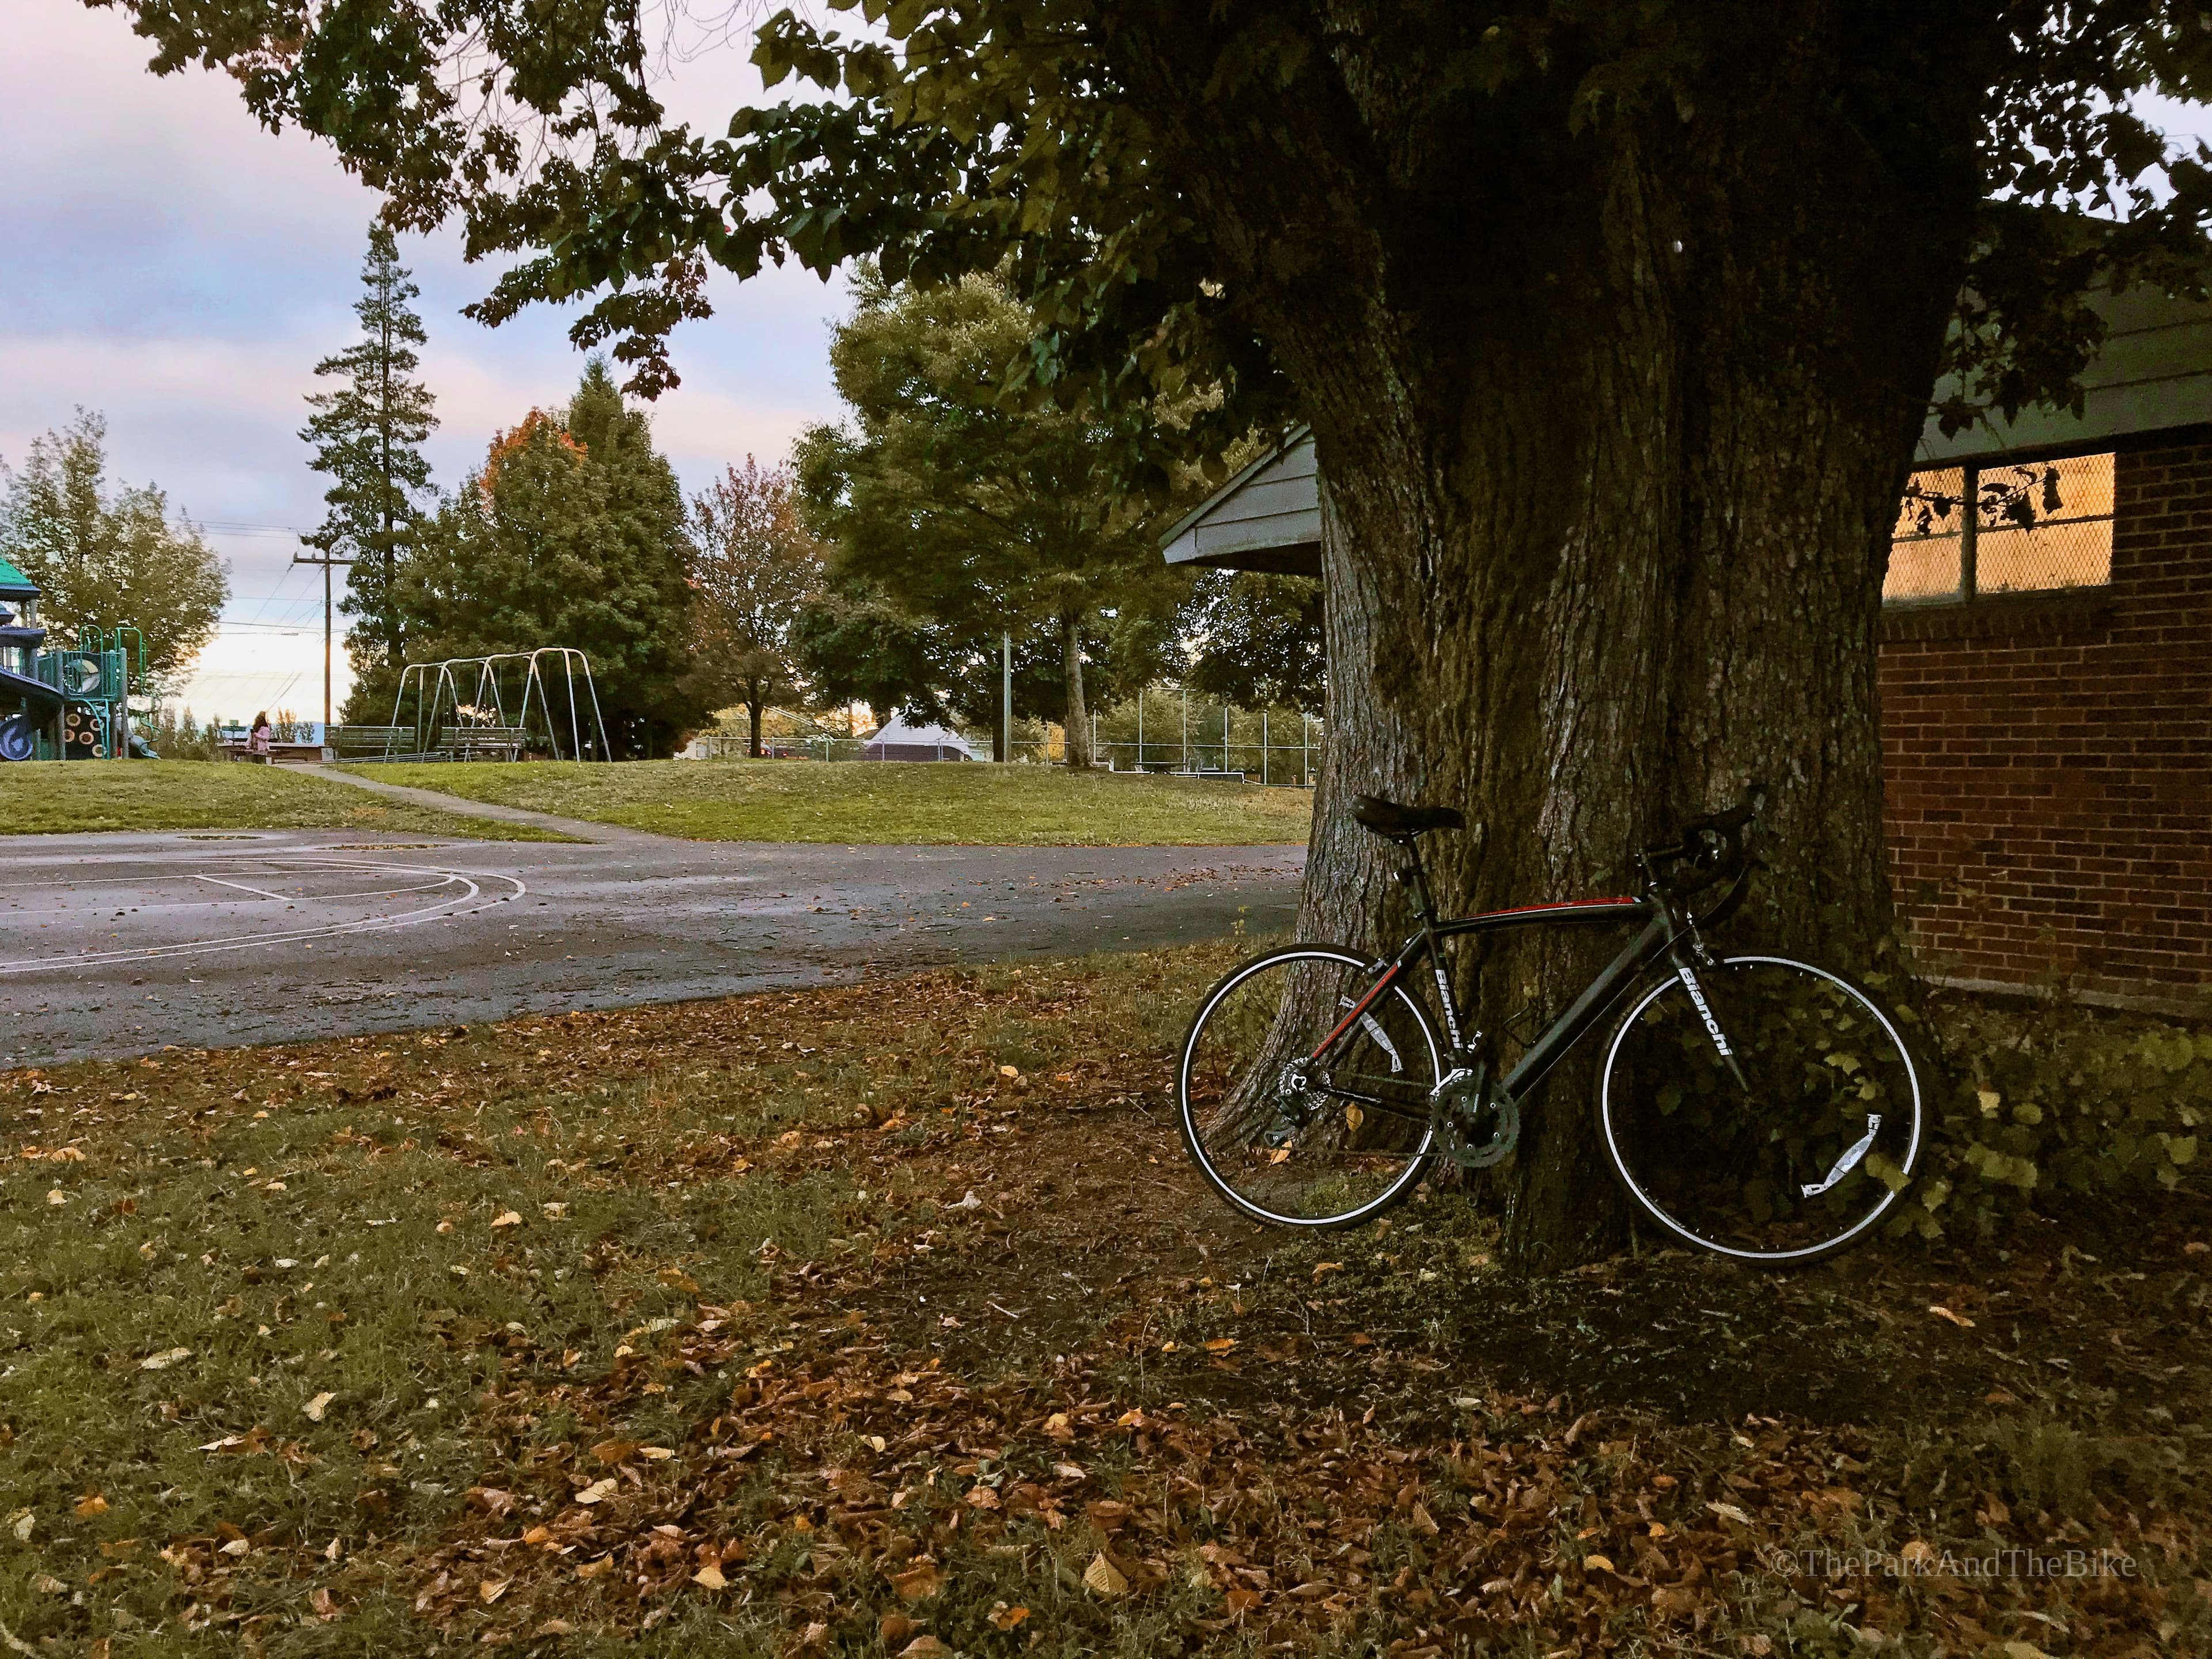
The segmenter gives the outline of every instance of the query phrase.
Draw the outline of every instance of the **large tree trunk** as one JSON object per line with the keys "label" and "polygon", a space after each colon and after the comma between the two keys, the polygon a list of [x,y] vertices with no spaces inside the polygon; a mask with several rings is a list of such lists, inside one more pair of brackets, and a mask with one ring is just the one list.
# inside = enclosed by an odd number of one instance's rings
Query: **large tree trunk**
{"label": "large tree trunk", "polygon": [[1091,727],[1085,700],[1082,664],[1081,613],[1071,613],[1062,623],[1066,693],[1066,717],[1064,724],[1064,750],[1066,764],[1071,769],[1085,769],[1093,764]]}
{"label": "large tree trunk", "polygon": [[763,732],[765,702],[763,695],[758,688],[749,688],[746,701],[749,720],[749,757],[757,759],[763,757]]}
{"label": "large tree trunk", "polygon": [[[1566,130],[1569,112],[1514,102],[1449,136],[1420,131],[1419,69],[1347,63],[1341,107],[1267,136],[1293,153],[1267,167],[1214,132],[1184,158],[1232,256],[1227,286],[1250,285],[1255,324],[1300,392],[1323,471],[1330,741],[1318,791],[1300,931],[1386,950],[1404,936],[1395,850],[1357,829],[1344,809],[1357,791],[1462,807],[1470,828],[1423,843],[1442,902],[1465,910],[1628,890],[1627,854],[1691,813],[1733,801],[1753,774],[1771,786],[1759,885],[1727,942],[1762,939],[1861,973],[1886,971],[1893,933],[1883,863],[1875,648],[1887,537],[1963,264],[1971,133],[1935,94],[1918,128],[1894,112],[1850,111],[1834,83],[1831,9],[1809,3],[1743,13],[1747,54],[1692,120],[1668,106],[1595,123],[1573,144],[1552,136],[1504,164],[1520,126]],[[1614,1246],[1626,1217],[1591,1133],[1589,1043],[1525,1114],[1520,1154],[1497,1172],[1510,1258],[1528,1267],[1567,1265]],[[1487,1030],[1532,1002],[1540,1019],[1561,1009],[1620,941],[1567,930],[1508,937],[1462,963]],[[1899,155],[1869,149],[1872,117],[1911,129]],[[1447,137],[1487,167],[1455,162]],[[1350,128],[1395,143],[1346,142]]]}

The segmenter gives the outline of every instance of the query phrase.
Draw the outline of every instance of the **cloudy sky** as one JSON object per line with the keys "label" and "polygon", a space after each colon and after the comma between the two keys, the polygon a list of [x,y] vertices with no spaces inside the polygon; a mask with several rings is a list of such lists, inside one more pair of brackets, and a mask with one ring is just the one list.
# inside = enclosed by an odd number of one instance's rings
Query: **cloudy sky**
{"label": "cloudy sky", "polygon": [[[295,132],[273,137],[252,121],[227,82],[196,70],[156,80],[124,17],[67,0],[12,0],[0,10],[0,152],[9,158],[4,227],[0,228],[0,460],[18,463],[33,436],[65,422],[79,404],[106,414],[112,471],[127,482],[157,482],[232,562],[232,597],[222,635],[204,655],[185,698],[198,714],[239,718],[284,704],[308,719],[320,714],[321,574],[290,566],[294,532],[319,522],[321,483],[298,436],[315,361],[351,340],[363,238],[376,198],[341,171],[325,146]],[[801,427],[836,413],[826,365],[827,329],[846,305],[842,289],[793,270],[716,289],[717,315],[677,337],[683,386],[653,409],[658,441],[694,490],[728,461],[781,457]],[[496,275],[461,261],[454,237],[402,240],[429,337],[423,370],[444,422],[429,447],[435,483],[449,487],[477,462],[493,430],[566,397],[583,364],[565,337],[568,316],[544,310],[489,331],[458,314]],[[675,69],[674,106],[696,118],[758,93],[742,46],[696,52]]]}

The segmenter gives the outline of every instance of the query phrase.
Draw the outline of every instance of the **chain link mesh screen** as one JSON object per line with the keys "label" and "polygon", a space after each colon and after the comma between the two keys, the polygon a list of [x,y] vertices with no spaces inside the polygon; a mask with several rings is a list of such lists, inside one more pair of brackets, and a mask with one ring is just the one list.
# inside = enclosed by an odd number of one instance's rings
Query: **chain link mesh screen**
{"label": "chain link mesh screen", "polygon": [[1883,598],[1889,603],[1929,602],[1966,598],[1969,576],[1964,525],[1967,494],[1973,495],[1974,527],[1970,586],[1974,595],[1996,595],[2105,585],[2111,580],[2114,500],[2114,455],[2107,453],[1974,469],[1928,469],[1913,474],[1899,507]]}

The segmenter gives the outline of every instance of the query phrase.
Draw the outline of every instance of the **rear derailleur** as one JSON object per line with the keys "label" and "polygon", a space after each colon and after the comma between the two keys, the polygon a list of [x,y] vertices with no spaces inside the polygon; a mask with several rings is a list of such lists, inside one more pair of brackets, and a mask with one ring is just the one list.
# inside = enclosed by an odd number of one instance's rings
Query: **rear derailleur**
{"label": "rear derailleur", "polygon": [[1317,1091],[1327,1086],[1328,1076],[1311,1059],[1302,1057],[1286,1063],[1278,1073],[1273,1091],[1273,1115],[1268,1127],[1259,1136],[1261,1146],[1278,1151],[1293,1145],[1298,1135],[1316,1117],[1322,1097]]}

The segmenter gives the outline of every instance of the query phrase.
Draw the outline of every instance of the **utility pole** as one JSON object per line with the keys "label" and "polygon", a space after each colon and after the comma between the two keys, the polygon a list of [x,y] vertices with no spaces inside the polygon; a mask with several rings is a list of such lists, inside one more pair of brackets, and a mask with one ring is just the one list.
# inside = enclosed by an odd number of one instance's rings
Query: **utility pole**
{"label": "utility pole", "polygon": [[1000,727],[1002,737],[1001,758],[1004,763],[1013,762],[1012,711],[1012,675],[1010,632],[1002,632]]}
{"label": "utility pole", "polygon": [[329,744],[332,720],[333,596],[331,571],[334,566],[351,566],[356,561],[325,551],[318,557],[304,557],[295,552],[291,562],[294,565],[319,565],[323,571],[325,611],[323,717],[321,740],[325,745]]}

